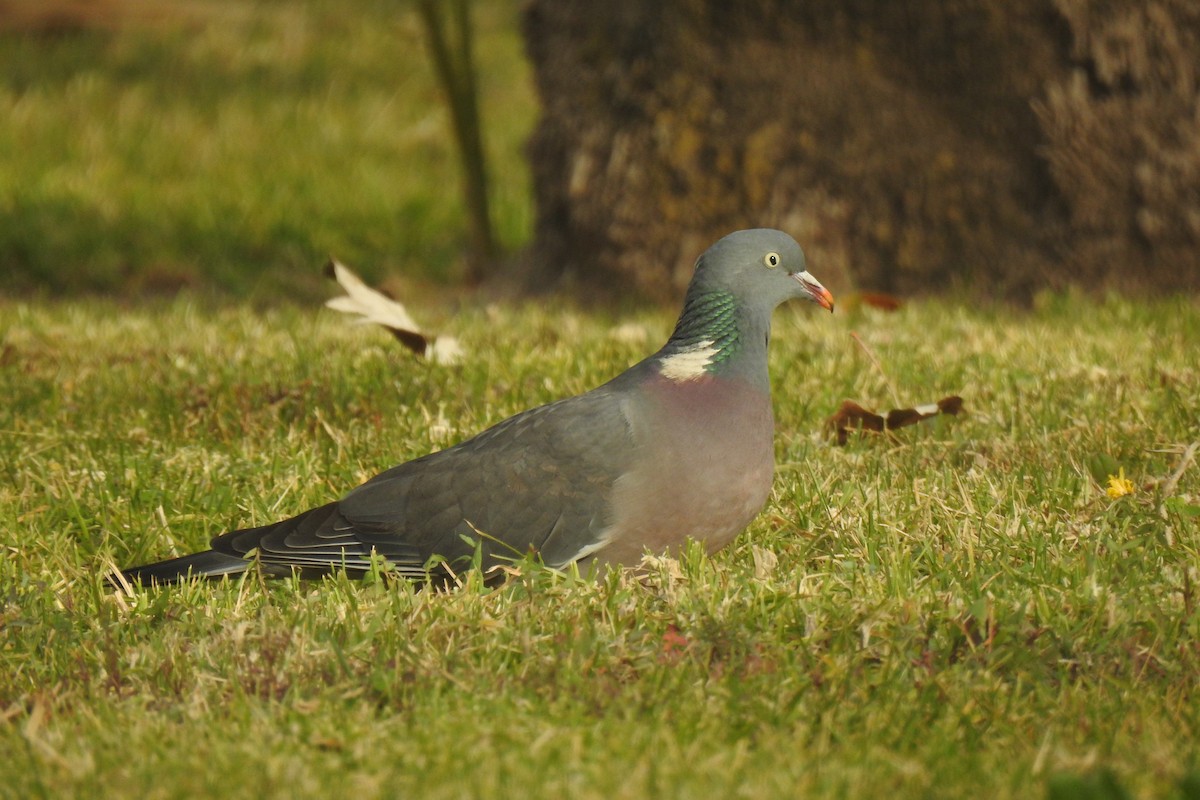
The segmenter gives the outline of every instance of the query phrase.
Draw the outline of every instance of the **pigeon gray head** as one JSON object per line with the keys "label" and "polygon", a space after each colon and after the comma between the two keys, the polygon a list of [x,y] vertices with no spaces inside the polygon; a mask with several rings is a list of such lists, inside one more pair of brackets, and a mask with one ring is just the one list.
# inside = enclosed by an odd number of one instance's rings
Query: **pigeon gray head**
{"label": "pigeon gray head", "polygon": [[766,349],[769,338],[771,314],[776,307],[789,299],[804,298],[833,311],[833,297],[807,270],[803,251],[790,235],[774,229],[752,229],[729,234],[700,255],[676,327],[669,341],[653,358],[661,375],[676,381],[690,381],[709,376],[742,377],[765,389],[768,385]]}
{"label": "pigeon gray head", "polygon": [[781,303],[794,298],[808,299],[832,312],[834,302],[832,296],[807,270],[806,258],[799,244],[789,234],[773,229],[752,229],[732,233],[719,240],[699,257],[688,295],[723,292],[740,299],[744,307],[768,314]]}

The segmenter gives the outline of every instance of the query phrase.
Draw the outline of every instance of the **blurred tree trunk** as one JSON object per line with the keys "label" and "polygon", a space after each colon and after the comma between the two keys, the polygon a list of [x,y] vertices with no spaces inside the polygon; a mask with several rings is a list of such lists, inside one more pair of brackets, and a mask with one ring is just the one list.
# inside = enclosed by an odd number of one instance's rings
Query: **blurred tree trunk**
{"label": "blurred tree trunk", "polygon": [[489,186],[485,153],[483,148],[473,50],[473,33],[470,15],[469,0],[417,0],[416,5],[425,33],[425,39],[438,81],[445,95],[450,112],[454,137],[459,154],[462,172],[462,188],[470,232],[470,247],[467,263],[467,280],[474,283],[482,280],[486,266],[494,260],[498,251],[492,228],[488,194]]}
{"label": "blurred tree trunk", "polygon": [[869,0],[660,0],[609,0],[602,15],[587,0],[527,0],[522,23],[543,112],[530,144],[537,217],[529,270],[666,299],[676,297],[700,251],[718,236],[740,227],[773,226],[792,232],[807,250],[813,270],[835,291],[852,287],[907,293],[953,289],[1021,299],[1048,287],[1183,289],[1200,287],[1200,3],[1195,0],[920,0],[903,4]]}

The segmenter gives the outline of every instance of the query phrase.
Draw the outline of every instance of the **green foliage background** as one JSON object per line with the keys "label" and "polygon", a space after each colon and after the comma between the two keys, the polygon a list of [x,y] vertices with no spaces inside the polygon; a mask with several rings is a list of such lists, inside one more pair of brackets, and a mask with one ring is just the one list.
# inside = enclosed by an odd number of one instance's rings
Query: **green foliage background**
{"label": "green foliage background", "polygon": [[[0,32],[0,268],[0,290],[159,292],[186,285],[262,295],[311,296],[319,290],[319,268],[332,253],[371,278],[395,273],[448,280],[457,276],[466,236],[455,156],[448,135],[448,122],[412,11],[405,4],[321,1],[240,3],[199,0],[55,33]],[[534,118],[535,104],[517,29],[517,9],[502,2],[476,3],[477,53],[487,149],[492,160],[493,211],[501,244],[513,249],[529,235],[531,199],[522,148]]]}

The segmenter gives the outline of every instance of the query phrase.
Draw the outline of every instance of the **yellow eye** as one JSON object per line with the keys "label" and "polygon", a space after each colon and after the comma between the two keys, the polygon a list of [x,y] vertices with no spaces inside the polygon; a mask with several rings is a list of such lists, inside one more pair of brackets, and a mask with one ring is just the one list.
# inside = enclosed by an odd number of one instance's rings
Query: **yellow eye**
{"label": "yellow eye", "polygon": [[767,254],[764,259],[764,264],[769,268],[773,268],[779,265],[780,261],[780,256],[776,253],[772,252]]}

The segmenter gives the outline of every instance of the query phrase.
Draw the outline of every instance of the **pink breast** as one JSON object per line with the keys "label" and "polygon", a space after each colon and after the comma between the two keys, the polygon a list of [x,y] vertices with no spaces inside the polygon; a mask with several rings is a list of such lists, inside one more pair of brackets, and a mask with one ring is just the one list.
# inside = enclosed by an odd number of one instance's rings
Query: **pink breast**
{"label": "pink breast", "polygon": [[689,537],[703,542],[711,553],[723,547],[747,526],[761,509],[769,495],[773,476],[773,421],[769,396],[743,383],[705,378],[687,382],[656,381],[629,412],[635,438],[642,443],[637,468],[618,480],[614,496],[615,518],[609,545],[596,555],[599,560],[636,565],[646,548],[653,552],[675,552]]}

